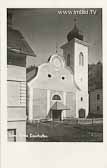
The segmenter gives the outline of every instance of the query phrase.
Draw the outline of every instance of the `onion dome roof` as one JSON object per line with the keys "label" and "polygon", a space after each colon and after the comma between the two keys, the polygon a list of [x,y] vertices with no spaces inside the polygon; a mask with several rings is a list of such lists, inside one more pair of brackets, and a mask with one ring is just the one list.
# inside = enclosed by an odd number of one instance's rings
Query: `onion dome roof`
{"label": "onion dome roof", "polygon": [[67,40],[70,41],[74,38],[76,38],[80,40],[83,40],[83,36],[79,30],[75,22],[74,28],[67,34]]}

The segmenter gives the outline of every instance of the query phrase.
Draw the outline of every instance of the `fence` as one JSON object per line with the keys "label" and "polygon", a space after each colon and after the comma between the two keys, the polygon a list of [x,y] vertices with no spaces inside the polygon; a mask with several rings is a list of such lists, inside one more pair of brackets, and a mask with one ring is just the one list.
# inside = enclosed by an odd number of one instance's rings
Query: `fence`
{"label": "fence", "polygon": [[[90,118],[92,119],[80,118],[70,118],[72,119],[68,118],[70,119],[67,118],[61,121],[56,121],[58,122],[58,123],[73,124],[87,125],[90,124],[88,125],[93,124],[102,124],[103,122],[103,118],[92,118],[94,119]],[[43,120],[36,120],[30,121],[28,122],[34,124],[37,123],[41,123],[39,122],[43,123],[47,123],[48,122],[49,123],[53,121],[47,120],[45,119]],[[54,121],[52,122],[57,122],[55,121]]]}
{"label": "fence", "polygon": [[99,124],[103,123],[103,118],[99,118],[87,119],[79,119],[81,118],[77,119],[77,123],[80,124]]}

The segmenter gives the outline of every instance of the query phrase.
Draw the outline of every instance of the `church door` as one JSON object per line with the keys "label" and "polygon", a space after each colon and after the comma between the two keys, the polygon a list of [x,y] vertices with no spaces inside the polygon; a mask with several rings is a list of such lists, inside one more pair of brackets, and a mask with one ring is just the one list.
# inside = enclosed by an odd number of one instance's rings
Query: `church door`
{"label": "church door", "polygon": [[85,118],[85,109],[80,109],[79,112],[79,118]]}
{"label": "church door", "polygon": [[63,110],[52,110],[52,119],[54,120],[61,121],[61,111]]}

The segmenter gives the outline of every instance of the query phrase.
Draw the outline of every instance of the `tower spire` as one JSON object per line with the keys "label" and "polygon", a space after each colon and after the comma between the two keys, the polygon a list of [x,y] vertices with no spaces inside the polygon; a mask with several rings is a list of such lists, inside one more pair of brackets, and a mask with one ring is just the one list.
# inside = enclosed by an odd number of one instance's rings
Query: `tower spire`
{"label": "tower spire", "polygon": [[75,26],[77,22],[77,18],[75,16],[74,20],[74,24]]}
{"label": "tower spire", "polygon": [[70,41],[74,38],[76,38],[83,41],[83,36],[79,30],[77,24],[77,17],[74,17],[73,21],[74,19],[74,26],[72,30],[67,34],[67,40]]}
{"label": "tower spire", "polygon": [[57,49],[58,51],[57,45],[57,41],[56,44],[56,54],[58,53]]}
{"label": "tower spire", "polygon": [[75,16],[74,21],[74,29],[77,29],[77,18]]}

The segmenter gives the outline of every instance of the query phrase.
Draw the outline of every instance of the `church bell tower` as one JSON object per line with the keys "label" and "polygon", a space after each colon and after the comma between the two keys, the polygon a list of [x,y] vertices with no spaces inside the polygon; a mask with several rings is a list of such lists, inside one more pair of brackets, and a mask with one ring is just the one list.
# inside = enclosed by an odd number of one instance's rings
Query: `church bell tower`
{"label": "church bell tower", "polygon": [[67,43],[60,47],[63,49],[63,56],[65,60],[66,64],[66,66],[70,67],[73,72],[74,78],[74,80],[79,89],[76,93],[76,117],[85,118],[88,114],[88,43],[84,41],[84,38],[82,34],[79,30],[76,23],[76,20],[74,20],[75,22],[74,27],[67,35]]}

